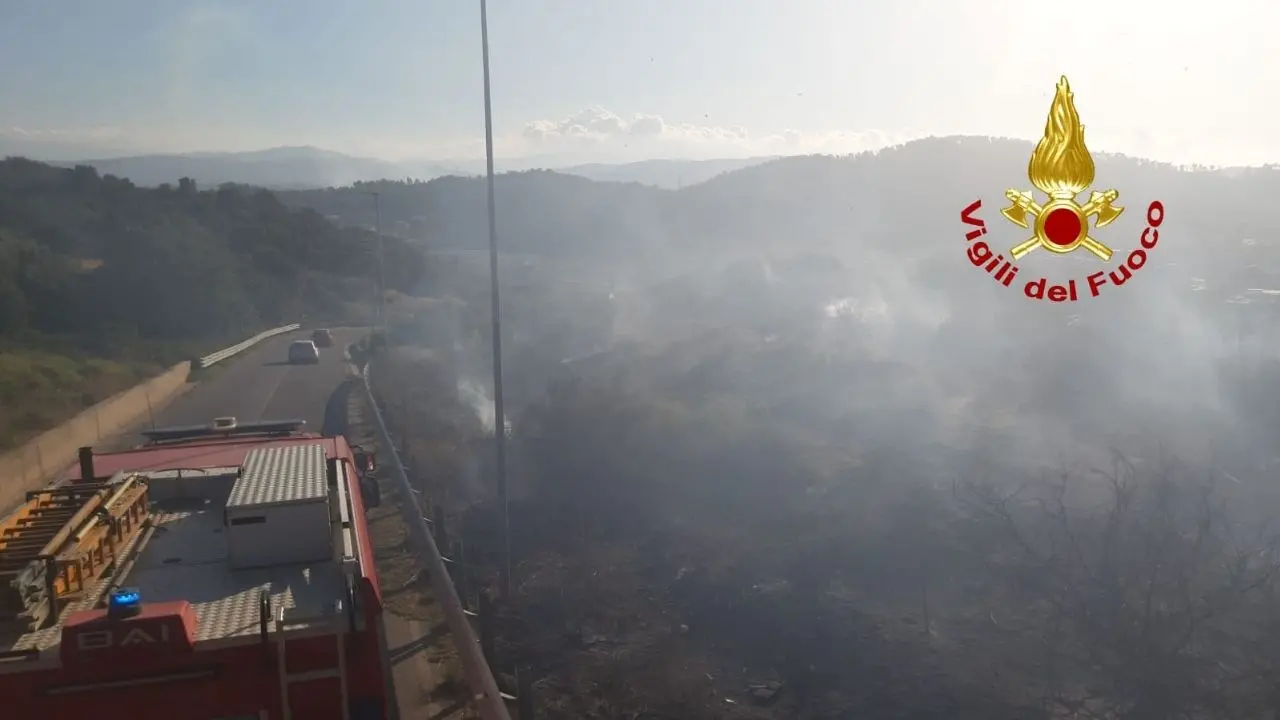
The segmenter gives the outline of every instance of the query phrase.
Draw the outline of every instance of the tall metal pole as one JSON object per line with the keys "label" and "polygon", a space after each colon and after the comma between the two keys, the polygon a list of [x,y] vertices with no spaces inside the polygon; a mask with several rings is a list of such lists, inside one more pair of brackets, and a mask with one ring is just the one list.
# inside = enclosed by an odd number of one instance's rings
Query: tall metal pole
{"label": "tall metal pole", "polygon": [[385,274],[383,236],[381,229],[380,200],[380,191],[366,191],[366,194],[371,195],[374,201],[375,219],[375,231],[377,243],[377,257],[378,269],[377,290],[378,294],[376,306],[376,325],[385,332],[383,309],[385,302]]}
{"label": "tall metal pole", "polygon": [[500,297],[499,292],[497,234],[494,184],[494,160],[487,11],[486,0],[480,0],[482,42],[485,125],[491,302],[495,432],[494,430],[497,490],[501,506],[503,555],[500,579],[503,600],[511,598],[511,554],[506,467],[506,418],[504,410],[503,378],[501,354]]}

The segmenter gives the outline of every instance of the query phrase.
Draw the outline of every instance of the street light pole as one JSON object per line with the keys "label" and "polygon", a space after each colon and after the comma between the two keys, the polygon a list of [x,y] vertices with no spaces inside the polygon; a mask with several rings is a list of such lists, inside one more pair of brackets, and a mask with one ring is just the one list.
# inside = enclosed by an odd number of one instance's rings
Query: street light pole
{"label": "street light pole", "polygon": [[489,52],[486,0],[480,0],[480,13],[482,41],[484,106],[486,146],[487,196],[491,298],[491,314],[493,357],[495,465],[499,501],[501,505],[503,557],[500,576],[501,594],[504,600],[511,598],[511,552],[506,469],[506,418],[504,408],[503,379],[501,355],[500,297],[499,292],[497,234],[494,183],[494,161]]}
{"label": "street light pole", "polygon": [[378,268],[376,314],[376,325],[385,331],[383,324],[383,307],[385,300],[385,274],[383,238],[381,228],[380,201],[380,191],[366,191],[365,194],[372,196],[374,202],[375,218],[375,231],[377,243],[377,260]]}

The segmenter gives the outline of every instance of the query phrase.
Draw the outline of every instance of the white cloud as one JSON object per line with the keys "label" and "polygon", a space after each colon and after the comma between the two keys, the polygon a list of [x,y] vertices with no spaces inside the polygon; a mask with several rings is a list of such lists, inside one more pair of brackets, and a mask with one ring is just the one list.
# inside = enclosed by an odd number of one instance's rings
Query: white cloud
{"label": "white cloud", "polygon": [[[595,152],[613,154],[676,157],[822,153],[843,154],[882,147],[904,141],[909,138],[877,131],[836,131],[821,133],[807,133],[792,129],[757,135],[738,125],[724,126],[671,122],[658,115],[639,113],[627,118],[600,106],[591,106],[566,118],[555,120],[537,120],[526,124],[521,137],[524,152],[535,154],[549,152]],[[511,152],[514,142],[502,143]]]}

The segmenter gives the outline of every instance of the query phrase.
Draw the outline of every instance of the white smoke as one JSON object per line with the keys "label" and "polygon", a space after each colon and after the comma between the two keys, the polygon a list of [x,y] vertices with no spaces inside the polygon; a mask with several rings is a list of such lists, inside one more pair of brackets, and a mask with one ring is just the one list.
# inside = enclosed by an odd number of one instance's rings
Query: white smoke
{"label": "white smoke", "polygon": [[458,394],[461,401],[471,407],[487,432],[492,433],[496,427],[495,418],[495,411],[493,401],[483,386],[470,379],[458,379]]}

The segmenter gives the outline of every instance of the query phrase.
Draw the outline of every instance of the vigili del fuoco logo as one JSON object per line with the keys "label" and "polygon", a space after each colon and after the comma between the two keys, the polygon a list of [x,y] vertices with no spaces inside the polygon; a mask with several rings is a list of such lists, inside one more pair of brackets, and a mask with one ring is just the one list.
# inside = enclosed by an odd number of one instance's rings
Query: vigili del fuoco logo
{"label": "vigili del fuoco logo", "polygon": [[1027,173],[1031,184],[1048,198],[1042,205],[1031,191],[1007,190],[1004,195],[1012,204],[1000,213],[1014,225],[1031,231],[1032,235],[1002,254],[992,249],[986,223],[976,215],[983,205],[980,198],[961,211],[961,222],[973,227],[966,235],[968,261],[1005,287],[1013,287],[1019,272],[1017,262],[1037,249],[1061,255],[1084,250],[1111,267],[1098,270],[1077,281],[1053,282],[1048,277],[1026,278],[1021,287],[1026,298],[1060,303],[1077,301],[1083,293],[1097,298],[1106,286],[1122,287],[1148,262],[1148,253],[1156,247],[1165,209],[1159,200],[1151,201],[1146,210],[1146,226],[1139,239],[1139,246],[1112,265],[1113,249],[1091,234],[1090,219],[1095,219],[1093,230],[1099,231],[1119,218],[1125,209],[1115,204],[1121,195],[1116,189],[1092,190],[1087,201],[1081,204],[1078,198],[1094,183],[1095,163],[1085,144],[1084,130],[1066,76],[1060,78],[1043,134],[1030,159]]}

